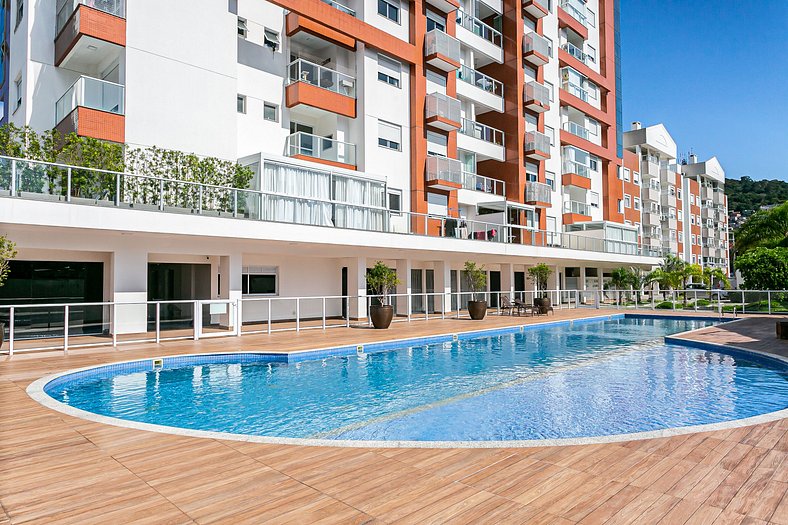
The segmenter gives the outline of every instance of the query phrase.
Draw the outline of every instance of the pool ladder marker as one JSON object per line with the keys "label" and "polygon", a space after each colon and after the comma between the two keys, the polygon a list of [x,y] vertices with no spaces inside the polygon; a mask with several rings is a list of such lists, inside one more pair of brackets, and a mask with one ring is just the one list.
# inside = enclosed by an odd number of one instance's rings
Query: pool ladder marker
{"label": "pool ladder marker", "polygon": [[152,365],[154,369],[157,368],[162,368],[163,366],[163,359],[161,358],[157,358],[152,360]]}
{"label": "pool ladder marker", "polygon": [[362,345],[357,345],[356,348],[356,352],[359,356],[364,354],[364,346]]}
{"label": "pool ladder marker", "polygon": [[452,340],[453,342],[457,342],[459,340],[458,338],[458,334],[452,334]]}

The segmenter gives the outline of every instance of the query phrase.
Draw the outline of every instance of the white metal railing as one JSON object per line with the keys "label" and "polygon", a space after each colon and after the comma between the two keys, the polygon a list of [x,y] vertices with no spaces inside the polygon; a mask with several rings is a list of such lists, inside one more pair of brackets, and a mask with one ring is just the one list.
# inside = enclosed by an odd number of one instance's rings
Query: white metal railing
{"label": "white metal railing", "polygon": [[588,19],[584,11],[585,9],[585,4],[579,0],[561,0],[560,7],[584,26],[588,27]]}
{"label": "white metal railing", "polygon": [[354,77],[336,71],[309,61],[302,58],[298,58],[290,63],[288,67],[289,71],[289,83],[304,82],[349,97],[356,98],[356,81]]}
{"label": "white metal railing", "polygon": [[55,122],[59,123],[77,107],[84,107],[121,115],[124,115],[124,86],[114,83],[81,75],[55,104]]}
{"label": "white metal railing", "polygon": [[580,48],[576,46],[570,42],[566,42],[561,46],[567,53],[583,63],[587,63],[587,54]]}
{"label": "white metal railing", "polygon": [[591,216],[591,208],[589,204],[583,202],[568,200],[564,202],[563,213],[572,213],[587,216]]}
{"label": "white metal railing", "polygon": [[469,84],[477,87],[496,96],[503,97],[503,83],[487,75],[469,67],[463,64],[457,71],[457,79]]}
{"label": "white metal railing", "polygon": [[581,125],[571,121],[567,121],[562,124],[562,129],[574,135],[589,141],[590,131]]}
{"label": "white metal railing", "polygon": [[464,189],[483,192],[500,196],[505,196],[505,183],[506,182],[463,170],[461,184]]}
{"label": "white metal railing", "polygon": [[[629,243],[612,245],[602,239],[571,233],[543,231],[519,225],[469,220],[443,215],[388,210],[385,206],[349,203],[332,195],[325,199],[266,191],[227,187],[144,175],[116,172],[0,156],[0,197],[58,201],[91,206],[110,206],[143,210],[152,212],[179,213],[250,220],[407,235],[433,236],[591,251],[607,253],[622,253],[658,258],[663,254],[648,247]],[[283,200],[296,204],[307,203],[310,207],[321,206],[319,221],[277,213]],[[478,187],[478,181],[493,185],[491,192],[504,192],[504,185],[474,174],[463,182]],[[341,219],[351,212],[361,213],[363,220]]]}
{"label": "white metal railing", "polygon": [[526,101],[535,101],[544,106],[548,106],[550,102],[550,91],[548,87],[535,81],[530,81],[524,84],[524,96]]}
{"label": "white metal railing", "polygon": [[562,163],[562,174],[576,174],[583,177],[587,178],[591,178],[591,171],[590,167],[581,163],[568,159],[564,159]]}
{"label": "white metal railing", "polygon": [[504,134],[502,131],[492,127],[466,118],[462,118],[460,132],[464,135],[470,136],[484,141],[503,146],[504,144]]}
{"label": "white metal railing", "polygon": [[578,85],[568,80],[564,80],[561,85],[562,89],[583,101],[588,102],[590,98],[589,92],[585,89]]}
{"label": "white metal railing", "polygon": [[459,123],[461,118],[461,102],[457,99],[438,92],[427,94],[425,103],[426,109],[426,118],[437,117],[445,118],[450,121]]}
{"label": "white metal railing", "polygon": [[498,47],[502,47],[502,35],[499,31],[477,18],[461,10],[457,11],[456,21],[458,25],[475,34],[483,39],[488,41]]}
{"label": "white metal railing", "polygon": [[523,39],[524,53],[534,52],[538,53],[550,59],[551,55],[551,50],[549,41],[544,37],[535,32],[530,32],[524,35]]}
{"label": "white metal railing", "polygon": [[536,131],[530,131],[525,133],[524,142],[524,147],[525,151],[537,151],[546,153],[550,153],[550,137],[543,133]]}
{"label": "white metal railing", "polygon": [[125,18],[126,14],[126,4],[125,0],[66,0],[57,2],[58,9],[56,16],[56,22],[55,35],[58,35],[76,10],[81,5],[99,10],[114,16],[121,18]]}
{"label": "white metal railing", "polygon": [[438,54],[458,63],[460,62],[461,50],[461,46],[459,40],[438,29],[434,29],[426,33],[425,38],[425,55],[428,56]]}
{"label": "white metal railing", "polygon": [[525,201],[530,202],[551,203],[552,193],[552,189],[549,184],[532,181],[527,181],[525,187]]}
{"label": "white metal railing", "polygon": [[286,147],[287,155],[292,156],[300,155],[310,157],[353,165],[356,165],[356,148],[355,144],[345,142],[304,132],[297,132],[287,137]]}
{"label": "white metal railing", "polygon": [[334,0],[320,0],[323,2],[351,16],[355,17],[356,15],[354,10]]}

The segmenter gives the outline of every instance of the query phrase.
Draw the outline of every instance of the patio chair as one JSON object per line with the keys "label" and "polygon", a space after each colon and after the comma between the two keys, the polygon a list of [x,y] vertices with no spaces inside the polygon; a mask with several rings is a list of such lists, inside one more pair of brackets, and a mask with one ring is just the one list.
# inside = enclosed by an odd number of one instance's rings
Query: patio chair
{"label": "patio chair", "polygon": [[518,311],[518,315],[520,315],[520,312],[525,312],[526,314],[530,313],[532,316],[536,314],[536,309],[532,306],[527,304],[520,300],[514,299],[514,304]]}
{"label": "patio chair", "polygon": [[519,309],[515,304],[511,303],[508,296],[501,296],[501,305],[500,307],[502,312],[508,311],[509,315],[513,315],[514,308],[517,308],[518,315],[520,315]]}

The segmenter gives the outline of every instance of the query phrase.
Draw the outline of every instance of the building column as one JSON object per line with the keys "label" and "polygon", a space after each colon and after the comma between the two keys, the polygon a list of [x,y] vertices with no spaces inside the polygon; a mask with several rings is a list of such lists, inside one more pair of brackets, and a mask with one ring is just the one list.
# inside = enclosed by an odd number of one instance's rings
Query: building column
{"label": "building column", "polygon": [[[238,307],[237,314],[241,323],[243,319],[241,298],[242,296],[242,255],[239,253],[220,257],[218,266],[219,282],[218,298],[237,303]],[[222,327],[236,327],[236,320],[233,315],[233,308],[224,309],[224,313],[220,314],[219,321]]]}
{"label": "building column", "polygon": [[434,270],[435,292],[442,295],[436,295],[435,302],[435,308],[436,312],[441,312],[445,313],[451,310],[451,292],[452,288],[451,283],[451,264],[445,261],[437,261],[433,263]]}
{"label": "building column", "polygon": [[[407,259],[398,259],[396,262],[396,271],[397,277],[400,282],[396,289],[396,294],[405,294],[410,295],[412,291],[411,273],[412,265],[412,261]],[[407,297],[398,297],[396,303],[397,306],[395,314],[400,315],[407,316],[409,312],[409,301]]]}
{"label": "building column", "polygon": [[349,259],[347,264],[348,272],[348,293],[349,297],[348,304],[348,316],[352,319],[363,319],[367,317],[366,279],[367,263],[366,257],[355,257]]}
{"label": "building column", "polygon": [[143,333],[147,332],[147,318],[148,310],[146,302],[148,297],[148,253],[143,250],[135,249],[115,250],[111,256],[111,300],[116,303],[134,303],[132,304],[120,304],[112,307],[113,313],[111,327],[112,333],[117,334]]}
{"label": "building column", "polygon": [[513,264],[500,264],[501,284],[501,294],[508,297],[510,301],[513,301],[514,295],[514,271]]}

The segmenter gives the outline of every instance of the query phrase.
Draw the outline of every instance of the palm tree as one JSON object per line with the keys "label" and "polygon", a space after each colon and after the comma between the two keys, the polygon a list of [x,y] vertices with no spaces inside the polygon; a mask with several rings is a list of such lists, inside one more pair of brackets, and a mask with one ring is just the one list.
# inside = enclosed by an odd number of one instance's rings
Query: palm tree
{"label": "palm tree", "polygon": [[676,273],[680,279],[683,292],[683,303],[685,307],[687,303],[687,291],[686,293],[688,282],[695,277],[703,277],[703,270],[698,264],[687,264],[685,263],[683,267]]}
{"label": "palm tree", "polygon": [[[620,267],[612,270],[610,276],[610,281],[605,285],[618,291],[629,288],[632,281],[630,271],[627,267]],[[617,305],[619,304],[620,298],[620,294],[617,294]]]}
{"label": "palm tree", "polygon": [[736,233],[735,248],[736,253],[740,254],[757,247],[773,248],[778,247],[788,247],[788,201],[769,210],[762,210],[758,211],[748,218]]}
{"label": "palm tree", "polygon": [[657,280],[656,270],[651,272],[647,272],[640,268],[631,267],[630,272],[630,283],[636,294],[636,300],[639,304],[641,301],[641,294],[644,288],[650,285]]}
{"label": "palm tree", "polygon": [[723,288],[728,288],[730,284],[727,276],[723,270],[719,268],[708,267],[704,267],[702,271],[702,281],[710,290],[715,287],[715,283],[719,285]]}

